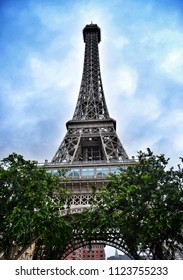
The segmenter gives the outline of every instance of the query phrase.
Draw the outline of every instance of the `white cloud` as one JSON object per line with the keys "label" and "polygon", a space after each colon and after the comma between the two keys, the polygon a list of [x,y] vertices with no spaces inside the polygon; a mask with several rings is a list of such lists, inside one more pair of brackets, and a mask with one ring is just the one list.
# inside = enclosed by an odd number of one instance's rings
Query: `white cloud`
{"label": "white cloud", "polygon": [[136,91],[138,84],[138,76],[137,72],[133,69],[129,67],[125,67],[119,70],[116,76],[116,80],[115,82],[117,83],[118,89],[116,89],[119,93],[120,94],[128,96],[133,96]]}
{"label": "white cloud", "polygon": [[152,25],[150,30],[146,32],[140,41],[145,43],[148,46],[155,49],[159,48],[160,46],[163,47],[164,45],[164,49],[159,49],[163,52],[164,52],[166,48],[170,48],[174,47],[178,45],[182,45],[183,44],[182,39],[183,41],[183,35],[182,30],[177,29],[171,21],[168,21],[167,24],[168,26],[165,27],[164,25],[159,27],[158,25]]}
{"label": "white cloud", "polygon": [[151,61],[152,65],[152,70],[154,74],[160,77],[165,80],[160,81],[162,84],[166,82],[171,79],[174,82],[181,85],[183,84],[183,80],[182,76],[183,70],[183,33],[181,29],[176,27],[173,22],[170,21],[166,24],[170,25],[165,28],[164,26],[157,30],[157,25],[154,26],[155,30],[151,30],[151,32],[146,33],[144,38],[142,39],[143,43],[142,42],[144,57],[147,61]]}
{"label": "white cloud", "polygon": [[166,147],[167,151],[169,148],[173,154],[173,152],[177,152],[181,153],[178,155],[181,156],[183,139],[183,111],[179,109],[173,107],[171,111],[167,111],[165,115],[160,120],[158,124],[158,130],[162,132],[162,136],[163,134],[169,141],[171,143],[171,147]]}
{"label": "white cloud", "polygon": [[32,71],[31,75],[32,74],[35,87],[39,90],[44,90],[49,88],[52,87],[52,89],[66,87],[70,82],[69,77],[68,77],[64,75],[63,79],[64,66],[64,62],[62,62],[63,65],[62,65],[56,61],[50,61],[42,60],[38,58],[33,56],[30,60],[30,67]]}
{"label": "white cloud", "polygon": [[159,125],[162,128],[168,128],[173,129],[175,130],[177,126],[183,130],[183,111],[179,109],[175,108],[170,109],[172,110],[166,111],[166,114],[161,119],[161,121]]}
{"label": "white cloud", "polygon": [[181,84],[183,84],[183,49],[173,49],[168,53],[164,59],[164,60],[161,65],[161,67],[169,77],[170,78]]}
{"label": "white cloud", "polygon": [[[118,35],[115,39],[113,43],[113,47],[116,49],[122,50],[120,49],[122,49],[129,44],[129,39],[127,37],[120,35],[120,36]],[[114,34],[113,35],[114,37]]]}
{"label": "white cloud", "polygon": [[183,131],[181,132],[180,132],[176,134],[176,138],[174,138],[174,140],[172,150],[176,151],[179,156],[182,157],[183,157],[183,153],[182,149],[183,143]]}

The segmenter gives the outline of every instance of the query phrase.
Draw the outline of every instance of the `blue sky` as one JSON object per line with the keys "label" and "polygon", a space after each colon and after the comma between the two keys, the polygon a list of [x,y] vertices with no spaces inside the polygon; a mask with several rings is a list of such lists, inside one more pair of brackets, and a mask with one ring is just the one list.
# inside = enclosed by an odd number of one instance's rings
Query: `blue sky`
{"label": "blue sky", "polygon": [[145,150],[148,146],[157,154],[163,153],[170,158],[173,166],[179,163],[179,156],[183,156],[183,8],[182,1],[148,0],[115,0],[111,1],[103,0],[93,1],[35,0],[0,0],[0,7],[0,150],[0,159],[14,152],[21,154],[27,159],[32,159],[42,162],[46,159],[51,160],[66,132],[65,123],[72,118],[78,96],[83,68],[84,52],[84,44],[82,36],[82,30],[84,26],[92,21],[98,24],[101,29],[102,40],[99,45],[101,71],[104,91],[110,116],[117,120],[117,133],[130,157],[137,154],[138,150]]}

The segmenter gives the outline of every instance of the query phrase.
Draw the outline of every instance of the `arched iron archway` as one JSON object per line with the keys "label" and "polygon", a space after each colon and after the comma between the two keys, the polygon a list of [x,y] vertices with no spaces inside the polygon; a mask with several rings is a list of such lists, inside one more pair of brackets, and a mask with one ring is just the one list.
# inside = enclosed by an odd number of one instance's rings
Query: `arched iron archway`
{"label": "arched iron archway", "polygon": [[92,235],[94,236],[87,236],[87,233],[83,231],[84,232],[75,232],[74,238],[73,239],[65,248],[62,253],[61,258],[63,260],[71,253],[77,249],[78,249],[85,246],[89,246],[97,244],[108,245],[113,247],[121,251],[125,254],[131,259],[151,259],[151,255],[149,251],[149,250],[142,251],[134,250],[132,251],[126,244],[124,240],[122,235],[118,229],[108,229],[107,231],[103,232],[98,232],[94,234]]}
{"label": "arched iron archway", "polygon": [[123,248],[118,244],[111,242],[113,241],[107,240],[109,241],[105,240],[106,241],[102,240],[87,240],[83,242],[79,242],[73,247],[69,244],[66,248],[61,258],[61,260],[67,259],[65,258],[71,253],[77,249],[81,248],[81,247],[94,245],[98,244],[103,245],[107,245],[115,248],[120,250],[121,251],[131,259],[133,259],[133,257]]}

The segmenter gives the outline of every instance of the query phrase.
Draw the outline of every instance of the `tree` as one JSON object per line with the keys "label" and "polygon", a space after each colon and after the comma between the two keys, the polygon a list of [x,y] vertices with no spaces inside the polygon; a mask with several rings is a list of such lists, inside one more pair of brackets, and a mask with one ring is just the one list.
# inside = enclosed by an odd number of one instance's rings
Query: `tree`
{"label": "tree", "polygon": [[47,248],[47,251],[55,246],[62,248],[72,234],[72,227],[70,223],[60,215],[60,211],[63,207],[65,201],[68,196],[68,191],[61,186],[59,177],[54,175],[42,168],[38,167],[37,162],[26,160],[20,155],[14,153],[0,162],[0,257],[6,259],[16,259],[32,244],[38,241]]}
{"label": "tree", "polygon": [[112,228],[117,228],[121,233],[130,254],[134,259],[141,258],[140,251],[149,250],[150,257],[154,259],[174,259],[174,255],[176,250],[176,246],[183,243],[183,170],[179,164],[177,171],[172,167],[168,169],[168,163],[169,159],[165,159],[165,155],[155,156],[149,148],[146,153],[139,151],[137,164],[129,166],[126,170],[121,169],[119,174],[111,174],[109,178],[110,182],[104,187],[96,195],[92,211],[86,212],[82,222],[86,224],[88,220],[91,225],[92,218],[95,222],[95,226],[91,228],[91,232],[95,232]]}

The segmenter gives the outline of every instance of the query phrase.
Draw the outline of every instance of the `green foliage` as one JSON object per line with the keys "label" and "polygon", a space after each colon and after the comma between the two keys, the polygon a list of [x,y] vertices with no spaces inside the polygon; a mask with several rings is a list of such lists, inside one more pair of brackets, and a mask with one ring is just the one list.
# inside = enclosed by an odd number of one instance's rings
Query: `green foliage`
{"label": "green foliage", "polygon": [[102,188],[96,196],[92,211],[85,213],[84,222],[91,230],[96,232],[101,230],[105,231],[111,228],[117,228],[121,233],[128,248],[131,255],[135,258],[137,251],[143,250],[149,248],[154,259],[159,259],[174,258],[174,244],[183,244],[183,170],[179,164],[177,171],[172,168],[168,168],[168,159],[165,159],[164,155],[156,156],[148,148],[147,153],[139,152],[137,163],[128,167],[126,171],[122,170],[119,174],[110,174],[110,183],[106,186]]}
{"label": "green foliage", "polygon": [[68,238],[72,231],[71,225],[64,219],[60,215],[60,211],[63,207],[65,201],[68,196],[67,190],[61,187],[59,177],[53,175],[42,168],[38,167],[36,162],[27,160],[24,160],[22,156],[14,153],[0,162],[0,255],[6,259],[15,259],[30,245],[37,240],[41,239],[43,244],[49,247],[56,245],[61,247]]}
{"label": "green foliage", "polygon": [[56,176],[37,166],[36,162],[24,160],[21,155],[13,154],[4,159],[0,163],[0,258],[9,259],[17,259],[33,242],[37,243],[34,259],[60,259],[66,245],[71,244],[75,237],[74,234],[81,237],[81,239],[91,241],[95,239],[100,240],[103,238],[107,239],[108,234],[115,229],[118,234],[123,237],[124,243],[130,255],[135,259],[140,258],[139,252],[149,248],[152,255],[153,259],[161,259],[174,258],[174,249],[176,244],[183,244],[183,170],[180,164],[176,170],[168,167],[168,159],[165,159],[164,155],[156,156],[148,149],[146,153],[139,151],[137,163],[128,166],[126,170],[122,170],[117,174],[111,174],[107,185],[101,188],[99,192],[94,188],[95,195],[90,209],[85,211],[81,214],[74,217],[70,216],[66,218],[61,217],[60,212],[69,196],[68,192],[61,183],[65,177],[64,172]]}

